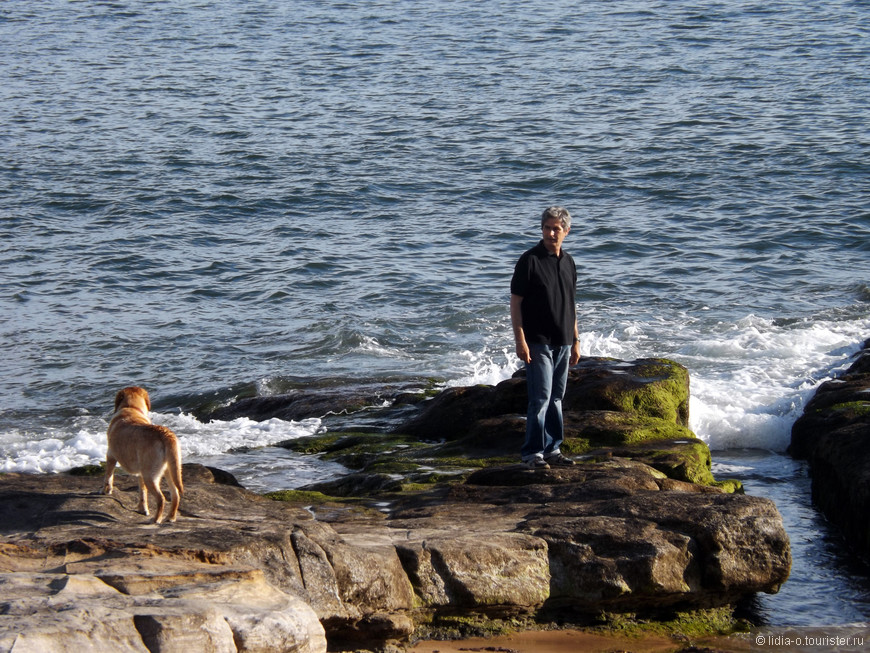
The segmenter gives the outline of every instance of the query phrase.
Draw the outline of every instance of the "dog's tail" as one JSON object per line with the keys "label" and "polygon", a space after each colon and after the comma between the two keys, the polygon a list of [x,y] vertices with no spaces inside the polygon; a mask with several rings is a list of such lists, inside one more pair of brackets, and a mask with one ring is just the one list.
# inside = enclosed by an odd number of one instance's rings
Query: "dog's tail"
{"label": "dog's tail", "polygon": [[172,437],[169,441],[167,456],[168,460],[168,473],[172,480],[180,495],[184,494],[182,478],[182,469],[180,445],[176,436],[172,433]]}

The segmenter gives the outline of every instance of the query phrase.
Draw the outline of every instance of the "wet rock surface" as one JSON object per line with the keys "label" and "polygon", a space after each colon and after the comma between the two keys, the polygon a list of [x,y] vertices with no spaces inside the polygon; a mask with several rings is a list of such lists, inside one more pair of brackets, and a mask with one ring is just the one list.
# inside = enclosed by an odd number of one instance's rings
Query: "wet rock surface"
{"label": "wet rock surface", "polygon": [[867,524],[867,516],[870,512],[870,341],[867,341],[851,366],[841,377],[822,383],[793,427],[790,453],[795,457],[808,460],[811,472],[813,501],[833,523],[838,526],[855,549],[863,556],[870,554],[870,529]]}
{"label": "wet rock surface", "polygon": [[[511,466],[478,471],[463,483],[412,495],[386,497],[381,510],[328,502],[313,507],[268,500],[237,487],[209,482],[207,470],[186,466],[186,491],[178,523],[155,527],[135,511],[136,485],[131,478],[120,484],[117,498],[97,494],[99,479],[64,475],[5,475],[0,478],[0,500],[5,507],[0,582],[16,590],[3,591],[0,642],[61,637],[72,625],[116,650],[143,650],[120,642],[146,641],[152,631],[167,637],[195,622],[214,651],[230,641],[260,641],[260,630],[283,633],[281,647],[269,638],[261,649],[247,643],[245,650],[318,651],[330,643],[365,642],[375,648],[388,641],[408,642],[418,622],[459,610],[495,617],[525,617],[564,606],[581,613],[608,610],[652,611],[671,606],[709,607],[727,604],[758,591],[774,592],[787,577],[790,566],[789,543],[774,505],[769,501],[670,479],[647,465],[617,458],[610,461],[542,472]],[[109,623],[100,615],[113,612]]]}
{"label": "wet rock surface", "polygon": [[[576,372],[573,384],[588,384],[571,409],[568,449],[582,461],[573,467],[531,471],[513,462],[525,403],[522,377],[495,388],[452,389],[425,403],[401,425],[376,433],[328,433],[294,445],[317,455],[336,455],[354,471],[336,482],[264,497],[240,488],[227,473],[197,465],[184,465],[185,493],[177,523],[154,526],[136,511],[136,479],[119,476],[115,496],[102,496],[100,476],[7,474],[0,476],[0,649],[47,650],[66,633],[112,650],[247,650],[254,651],[395,650],[447,619],[582,622],[606,612],[654,615],[676,611],[727,608],[757,592],[775,592],[788,576],[792,556],[781,518],[771,501],[742,494],[737,486],[715,481],[709,471],[709,450],[685,428],[689,377],[676,365],[658,360],[630,363],[602,361]],[[440,423],[442,438],[428,439]]]}

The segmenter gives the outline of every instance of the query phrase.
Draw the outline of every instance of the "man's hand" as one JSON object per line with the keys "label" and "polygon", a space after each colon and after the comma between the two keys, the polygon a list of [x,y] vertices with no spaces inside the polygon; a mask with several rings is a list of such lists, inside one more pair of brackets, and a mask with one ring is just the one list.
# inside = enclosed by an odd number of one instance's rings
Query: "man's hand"
{"label": "man's hand", "polygon": [[581,357],[580,348],[579,342],[575,341],[572,346],[571,351],[570,358],[570,362],[569,360],[571,366],[576,365],[579,361]]}
{"label": "man's hand", "polygon": [[521,309],[523,298],[522,296],[511,294],[510,301],[510,314],[516,346],[516,353],[519,359],[527,364],[531,364],[531,355],[524,334],[522,319],[522,311]]}
{"label": "man's hand", "polygon": [[517,342],[516,347],[516,354],[520,360],[527,364],[531,364],[531,358],[530,351],[527,344],[524,339]]}

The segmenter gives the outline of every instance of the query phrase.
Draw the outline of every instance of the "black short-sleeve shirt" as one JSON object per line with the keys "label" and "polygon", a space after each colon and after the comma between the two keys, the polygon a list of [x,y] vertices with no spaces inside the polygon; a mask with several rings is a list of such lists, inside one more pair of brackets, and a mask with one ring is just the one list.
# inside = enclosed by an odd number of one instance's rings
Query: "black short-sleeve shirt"
{"label": "black short-sleeve shirt", "polygon": [[517,262],[511,282],[511,294],[521,296],[523,300],[521,306],[523,328],[527,342],[555,346],[570,345],[573,341],[576,320],[575,301],[577,276],[575,261],[564,249],[559,257],[548,252],[542,241],[523,254]]}

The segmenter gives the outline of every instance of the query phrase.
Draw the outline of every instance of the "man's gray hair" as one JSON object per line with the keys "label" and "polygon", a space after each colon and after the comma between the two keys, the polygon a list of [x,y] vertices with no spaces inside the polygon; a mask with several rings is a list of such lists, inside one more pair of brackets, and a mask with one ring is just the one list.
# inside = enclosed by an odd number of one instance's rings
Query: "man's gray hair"
{"label": "man's gray hair", "polygon": [[543,213],[541,219],[541,226],[543,226],[547,220],[554,218],[559,219],[562,226],[566,231],[570,229],[571,223],[571,217],[567,209],[557,206],[553,206],[546,209]]}

